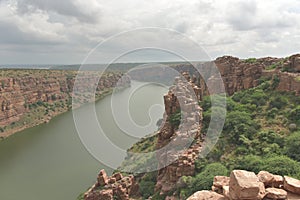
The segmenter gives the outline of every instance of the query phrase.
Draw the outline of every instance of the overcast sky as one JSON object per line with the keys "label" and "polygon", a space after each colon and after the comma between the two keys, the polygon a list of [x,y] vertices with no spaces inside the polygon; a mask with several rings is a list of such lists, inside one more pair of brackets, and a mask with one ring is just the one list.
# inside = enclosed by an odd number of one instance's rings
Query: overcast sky
{"label": "overcast sky", "polygon": [[[0,0],[0,64],[55,64],[64,64],[81,63],[91,49],[104,40],[121,32],[143,27],[156,27],[173,29],[183,34],[187,37],[197,42],[212,59],[223,55],[231,55],[241,57],[286,56],[300,51],[300,0],[294,0],[208,0],[111,0],[107,1],[99,0]],[[107,48],[110,54],[117,56],[120,46],[129,46],[133,44],[143,44],[144,40],[153,41],[159,37],[158,41],[165,41],[173,37],[164,35],[146,34],[147,35],[137,34],[135,38],[120,40]],[[132,61],[142,61],[143,55],[147,61],[169,60],[165,56],[144,52],[145,55],[138,54],[132,57]],[[174,48],[187,48],[182,44],[176,44],[176,39],[171,42]],[[100,62],[104,63],[110,61],[103,58]]]}

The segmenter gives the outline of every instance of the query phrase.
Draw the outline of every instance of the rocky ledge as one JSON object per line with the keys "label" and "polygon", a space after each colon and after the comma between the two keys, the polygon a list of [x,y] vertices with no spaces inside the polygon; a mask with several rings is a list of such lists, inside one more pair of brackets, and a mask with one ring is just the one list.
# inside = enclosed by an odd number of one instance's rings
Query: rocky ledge
{"label": "rocky ledge", "polygon": [[300,200],[300,181],[296,179],[286,176],[275,175],[270,173],[266,171],[260,171],[257,175],[253,172],[242,170],[233,170],[230,175],[230,177],[222,176],[215,176],[214,179],[212,189],[211,191],[203,190],[205,191],[198,191],[188,198],[188,200]]}

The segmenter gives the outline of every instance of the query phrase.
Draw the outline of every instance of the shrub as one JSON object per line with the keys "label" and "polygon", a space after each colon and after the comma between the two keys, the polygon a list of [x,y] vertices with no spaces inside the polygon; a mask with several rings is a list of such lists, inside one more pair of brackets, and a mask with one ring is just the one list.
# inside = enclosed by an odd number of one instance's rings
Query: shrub
{"label": "shrub", "polygon": [[300,162],[300,132],[296,132],[286,138],[286,143],[285,147],[286,155],[295,160],[299,162]]}
{"label": "shrub", "polygon": [[256,173],[257,173],[262,170],[263,170],[264,164],[263,160],[260,156],[252,155],[247,155],[244,157],[240,158],[233,161],[233,164],[232,169],[240,169],[245,170],[252,171]]}
{"label": "shrub", "polygon": [[175,112],[177,113],[172,114],[169,118],[169,120],[170,124],[176,128],[178,128],[179,124],[180,126],[181,118],[181,112],[179,111]]}
{"label": "shrub", "polygon": [[247,63],[256,63],[257,59],[255,58],[249,58],[244,61]]}
{"label": "shrub", "polygon": [[273,89],[277,88],[280,82],[280,78],[276,75],[274,75],[272,81],[272,86],[271,84],[272,89]]}
{"label": "shrub", "polygon": [[139,185],[139,189],[141,194],[142,194],[143,198],[146,199],[152,195],[154,194],[154,190],[156,181],[157,172],[149,172],[151,173],[147,173],[143,176]]}
{"label": "shrub", "polygon": [[271,99],[269,104],[269,108],[274,108],[281,109],[286,106],[288,102],[286,98],[283,96],[276,96],[272,98]]}
{"label": "shrub", "polygon": [[247,138],[251,138],[252,136],[256,131],[259,127],[258,124],[253,121],[249,113],[237,111],[232,111],[234,112],[231,112],[227,115],[224,127],[224,131],[228,134],[229,134],[230,138],[234,144],[240,144],[239,139],[241,134],[245,135]]}
{"label": "shrub", "polygon": [[228,175],[228,171],[227,168],[220,163],[211,163],[205,167],[204,171],[196,175],[196,176],[193,180],[191,186],[191,191],[192,193],[197,191],[200,190],[210,190],[213,183],[213,180],[214,176],[220,175],[220,176],[224,175],[224,176]]}
{"label": "shrub", "polygon": [[146,199],[152,195],[154,194],[154,192],[155,182],[142,180],[139,185],[139,188],[140,192],[144,199]]}
{"label": "shrub", "polygon": [[298,123],[296,122],[300,122],[300,108],[299,104],[296,108],[292,109],[288,117],[289,117],[290,121],[291,119],[292,121]]}
{"label": "shrub", "polygon": [[281,175],[286,175],[291,176],[296,178],[300,178],[299,176],[300,174],[300,164],[294,160],[286,156],[273,156],[266,159],[265,162],[264,170],[268,171],[271,173]]}

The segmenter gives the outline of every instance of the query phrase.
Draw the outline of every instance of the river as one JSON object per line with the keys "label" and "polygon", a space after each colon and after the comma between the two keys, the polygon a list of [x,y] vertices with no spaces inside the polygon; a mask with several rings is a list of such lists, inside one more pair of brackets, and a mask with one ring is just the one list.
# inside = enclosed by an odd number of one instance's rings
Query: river
{"label": "river", "polygon": [[[77,133],[74,122],[72,112],[70,111],[56,117],[49,122],[23,131],[15,134],[0,143],[0,200],[75,200],[78,195],[92,185],[96,180],[97,174],[100,169],[105,168],[110,174],[112,170],[105,166],[90,155],[82,144]],[[131,87],[117,93],[114,97],[121,100],[127,97],[128,92],[135,90],[130,101],[130,114],[137,124],[143,125],[149,123],[149,114],[147,111],[152,105],[157,104],[163,108],[163,94],[167,93],[167,88],[161,86],[156,84],[147,84],[133,81]],[[129,147],[138,139],[128,137],[119,141],[117,136],[123,133],[115,124],[111,113],[107,112],[111,104],[111,95],[105,97],[96,103],[97,116],[102,116],[106,129],[112,130],[110,137],[123,147]],[[80,114],[88,116],[87,109],[90,104],[79,108]],[[161,108],[153,120],[162,119],[163,110]],[[153,132],[157,129],[155,123],[150,126]]]}

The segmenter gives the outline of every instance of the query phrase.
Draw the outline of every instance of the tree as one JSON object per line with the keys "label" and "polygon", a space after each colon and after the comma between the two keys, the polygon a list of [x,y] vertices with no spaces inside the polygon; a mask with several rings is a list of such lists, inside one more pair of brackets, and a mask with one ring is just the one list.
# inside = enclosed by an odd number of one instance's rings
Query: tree
{"label": "tree", "polygon": [[250,114],[245,112],[236,111],[232,111],[234,112],[231,112],[227,115],[224,127],[224,131],[229,135],[233,143],[237,144],[241,144],[240,137],[241,133],[242,134],[248,138],[251,138],[253,134],[257,131],[258,127],[258,124],[253,121]]}

